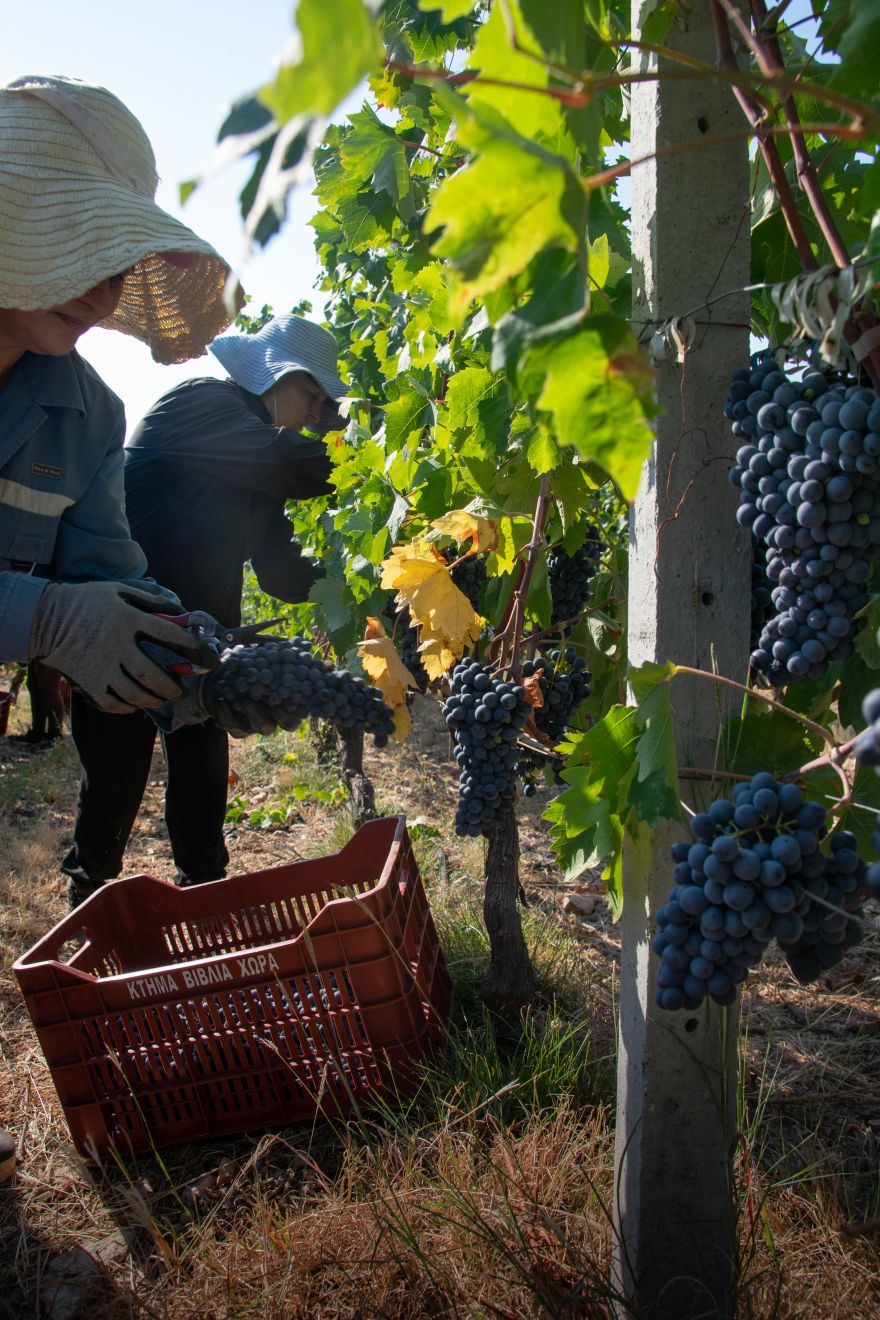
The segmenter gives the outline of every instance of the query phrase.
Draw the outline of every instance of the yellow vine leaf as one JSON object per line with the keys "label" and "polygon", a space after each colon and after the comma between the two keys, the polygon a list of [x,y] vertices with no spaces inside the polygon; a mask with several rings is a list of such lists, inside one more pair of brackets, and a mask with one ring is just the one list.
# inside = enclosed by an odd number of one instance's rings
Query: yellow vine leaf
{"label": "yellow vine leaf", "polygon": [[406,703],[407,688],[417,689],[417,684],[409,670],[404,666],[392,641],[377,618],[368,616],[365,640],[359,644],[358,651],[364,670],[381,691],[384,699],[394,712],[394,737],[402,742],[411,730],[412,722]]}
{"label": "yellow vine leaf", "polygon": [[464,510],[453,510],[434,520],[431,525],[436,530],[460,542],[471,541],[469,555],[496,549],[498,540],[496,524],[491,520],[475,515]]}
{"label": "yellow vine leaf", "polygon": [[381,587],[397,590],[396,602],[399,608],[407,606],[413,624],[420,628],[420,655],[430,679],[437,679],[463,655],[465,648],[474,644],[479,638],[484,622],[453,582],[447,566],[434,548],[424,540],[418,538],[409,544],[395,547],[382,566]]}

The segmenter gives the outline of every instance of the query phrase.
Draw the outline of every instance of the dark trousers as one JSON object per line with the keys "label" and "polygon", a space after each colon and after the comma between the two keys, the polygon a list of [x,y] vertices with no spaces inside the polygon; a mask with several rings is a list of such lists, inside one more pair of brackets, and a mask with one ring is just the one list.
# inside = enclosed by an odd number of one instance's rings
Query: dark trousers
{"label": "dark trousers", "polygon": [[[123,854],[143,796],[149,774],[157,727],[146,714],[114,715],[99,710],[78,693],[73,695],[71,707],[71,733],[80,759],[81,777],[74,832],[74,845],[62,864],[62,870],[79,880],[103,881],[120,875]],[[228,858],[223,835],[228,780],[228,735],[212,723],[187,726],[171,734],[162,734],[168,777],[165,801],[165,818],[177,871],[193,884],[223,877]]]}
{"label": "dark trousers", "polygon": [[29,661],[27,672],[27,685],[31,708],[31,732],[34,737],[56,740],[62,736],[68,698],[69,685],[61,674],[38,661]]}

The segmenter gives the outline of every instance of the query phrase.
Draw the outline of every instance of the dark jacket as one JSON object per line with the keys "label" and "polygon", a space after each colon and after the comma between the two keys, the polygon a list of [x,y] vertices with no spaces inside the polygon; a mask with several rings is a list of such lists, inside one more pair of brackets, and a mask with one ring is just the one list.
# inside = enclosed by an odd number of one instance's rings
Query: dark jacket
{"label": "dark jacket", "polygon": [[0,661],[27,659],[35,611],[47,581],[82,582],[105,579],[131,581],[160,595],[171,595],[153,583],[143,581],[147,565],[141,549],[131,538],[123,507],[123,458],[124,412],[121,402],[103,383],[92,367],[75,352],[56,357],[27,353],[17,362],[0,394]]}
{"label": "dark jacket", "polygon": [[126,509],[132,533],[146,553],[150,573],[176,592],[188,608],[206,610],[228,627],[239,624],[244,565],[250,559],[262,590],[291,604],[303,601],[322,571],[291,542],[292,529],[283,509],[286,500],[311,498],[329,493],[328,477],[331,469],[325,442],[273,426],[262,400],[229,380],[205,378],[188,381],[166,393],[143,418],[125,445]]}

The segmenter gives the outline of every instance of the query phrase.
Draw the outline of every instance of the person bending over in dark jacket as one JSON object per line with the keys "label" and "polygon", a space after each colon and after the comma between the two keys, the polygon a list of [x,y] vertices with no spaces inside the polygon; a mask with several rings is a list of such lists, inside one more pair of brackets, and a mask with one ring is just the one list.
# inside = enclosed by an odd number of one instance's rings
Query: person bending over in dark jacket
{"label": "person bending over in dark jacket", "polygon": [[[304,602],[322,570],[293,543],[284,502],[326,496],[331,465],[324,440],[298,434],[303,427],[321,435],[344,425],[334,403],[345,391],[336,371],[337,345],[331,333],[316,324],[292,315],[273,319],[254,335],[229,332],[216,338],[209,349],[229,373],[229,379],[200,378],[180,384],[158,400],[129,438],[125,452],[126,510],[133,536],[146,553],[149,573],[177,593],[187,607],[207,611],[228,628],[240,624],[244,564],[250,560],[262,590],[290,604]],[[98,885],[120,873],[123,853],[147,783],[157,725],[142,713],[112,719],[74,695],[71,728],[83,768],[73,847],[62,868],[81,885]],[[228,856],[223,835],[228,783],[228,735],[214,723],[188,725],[162,736],[168,775],[164,812],[179,884],[196,884],[224,877]]]}

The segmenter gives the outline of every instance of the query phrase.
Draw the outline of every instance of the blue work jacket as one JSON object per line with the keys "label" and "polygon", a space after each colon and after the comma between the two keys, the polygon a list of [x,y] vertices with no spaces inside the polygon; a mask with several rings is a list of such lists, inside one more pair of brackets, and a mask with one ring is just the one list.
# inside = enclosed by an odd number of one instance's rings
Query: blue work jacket
{"label": "blue work jacket", "polygon": [[123,462],[124,412],[122,403],[103,383],[92,367],[75,352],[58,357],[25,353],[0,391],[0,661],[27,660],[29,640],[38,601],[48,581],[78,582],[108,580],[132,582],[175,602],[174,594],[143,578],[148,570],[144,553],[132,538],[124,510]]}

